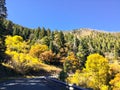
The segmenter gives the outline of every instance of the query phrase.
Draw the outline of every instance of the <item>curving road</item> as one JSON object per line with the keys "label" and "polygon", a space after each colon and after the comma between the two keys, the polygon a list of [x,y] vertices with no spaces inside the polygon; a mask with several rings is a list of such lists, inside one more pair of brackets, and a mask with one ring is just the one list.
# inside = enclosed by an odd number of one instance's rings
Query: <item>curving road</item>
{"label": "curving road", "polygon": [[40,76],[39,78],[35,78],[25,79],[27,78],[23,79],[20,79],[12,80],[2,83],[0,83],[0,90],[68,90],[65,86],[61,85],[58,84],[48,79],[42,77],[42,79]]}

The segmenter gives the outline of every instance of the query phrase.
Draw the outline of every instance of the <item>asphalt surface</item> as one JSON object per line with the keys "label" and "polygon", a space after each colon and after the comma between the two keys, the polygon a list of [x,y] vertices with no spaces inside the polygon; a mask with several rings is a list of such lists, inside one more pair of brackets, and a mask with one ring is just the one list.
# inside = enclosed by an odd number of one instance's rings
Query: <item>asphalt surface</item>
{"label": "asphalt surface", "polygon": [[45,78],[32,78],[28,79],[24,78],[23,79],[19,79],[7,81],[2,83],[0,83],[0,90],[68,90],[65,86],[61,85],[50,80]]}

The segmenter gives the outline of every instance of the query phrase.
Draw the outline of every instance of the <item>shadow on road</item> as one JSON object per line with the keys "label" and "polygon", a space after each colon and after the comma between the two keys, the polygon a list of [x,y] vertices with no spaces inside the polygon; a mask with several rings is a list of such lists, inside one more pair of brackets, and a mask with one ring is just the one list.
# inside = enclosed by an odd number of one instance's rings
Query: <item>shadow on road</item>
{"label": "shadow on road", "polygon": [[20,79],[8,81],[0,84],[0,90],[68,90],[64,87],[62,87],[60,86],[55,83],[45,79],[46,78],[34,78],[30,79]]}

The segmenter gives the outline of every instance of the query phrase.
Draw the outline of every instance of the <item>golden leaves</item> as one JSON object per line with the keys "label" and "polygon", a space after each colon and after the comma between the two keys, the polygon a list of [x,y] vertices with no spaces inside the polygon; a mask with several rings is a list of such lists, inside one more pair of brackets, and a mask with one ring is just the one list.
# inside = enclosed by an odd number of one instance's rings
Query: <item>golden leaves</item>
{"label": "golden leaves", "polygon": [[43,53],[43,52],[48,50],[48,46],[39,44],[36,44],[32,46],[29,52],[29,53],[31,56],[39,58],[41,53]]}
{"label": "golden leaves", "polygon": [[120,73],[119,73],[115,75],[115,78],[110,81],[111,86],[112,84],[113,90],[120,90]]}
{"label": "golden leaves", "polygon": [[11,37],[13,36],[7,36],[5,40],[6,48],[7,46],[7,51],[16,51],[22,53],[26,53],[28,48],[30,47],[26,44],[28,43],[22,40],[24,39],[20,36],[16,36],[18,35]]}
{"label": "golden leaves", "polygon": [[81,71],[76,71],[74,75],[67,78],[68,82],[73,83],[74,83],[81,86],[93,88],[95,90],[101,90],[99,89],[103,90],[108,89],[108,88],[107,84],[106,86],[108,78],[107,74],[108,76],[109,67],[108,60],[102,56],[98,54],[92,54],[88,56],[87,59],[85,66],[87,66],[80,72]]}

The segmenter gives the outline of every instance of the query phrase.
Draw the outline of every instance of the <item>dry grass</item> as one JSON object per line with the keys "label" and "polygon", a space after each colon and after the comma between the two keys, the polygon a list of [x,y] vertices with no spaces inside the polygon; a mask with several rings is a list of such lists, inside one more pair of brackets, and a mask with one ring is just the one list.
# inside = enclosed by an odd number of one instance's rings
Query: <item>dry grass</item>
{"label": "dry grass", "polygon": [[62,70],[61,69],[57,67],[50,65],[46,65],[48,64],[41,63],[41,69],[45,70],[46,72],[55,73],[57,74],[58,73]]}
{"label": "dry grass", "polygon": [[[56,67],[56,66],[44,64],[45,63],[39,63],[39,65],[37,65],[37,69],[33,71],[26,74],[24,75],[28,75],[28,78],[30,74],[30,78],[32,76],[39,76],[43,75],[41,76],[51,75],[55,75],[60,73],[61,69],[61,68]],[[3,63],[1,64],[7,68],[14,70],[14,66],[13,68],[12,66],[8,64]],[[35,68],[36,68],[36,67],[35,66]]]}

